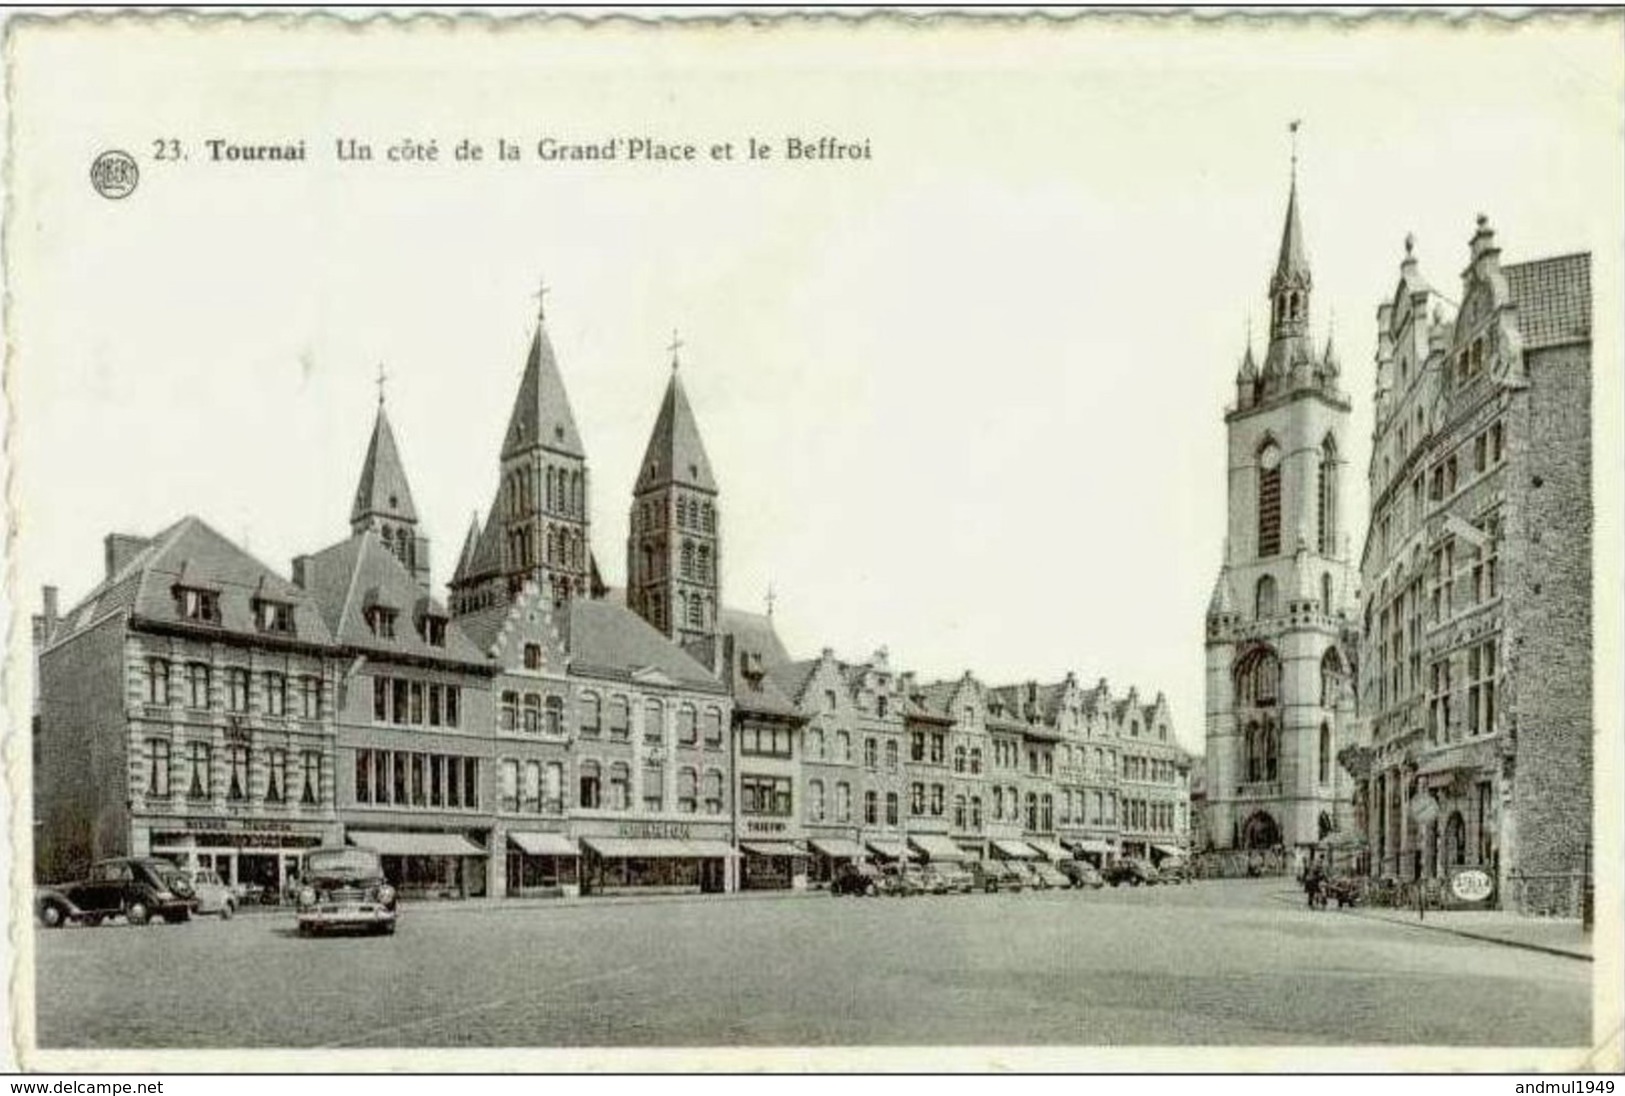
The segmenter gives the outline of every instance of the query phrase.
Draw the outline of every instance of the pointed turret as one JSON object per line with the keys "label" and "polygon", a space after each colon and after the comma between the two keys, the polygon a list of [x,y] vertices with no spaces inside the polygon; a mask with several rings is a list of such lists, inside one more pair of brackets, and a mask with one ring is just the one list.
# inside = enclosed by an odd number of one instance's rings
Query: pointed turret
{"label": "pointed turret", "polygon": [[482,530],[477,510],[472,516],[470,527],[466,535],[451,581],[454,585],[475,575],[474,564],[481,538]]}
{"label": "pointed turret", "polygon": [[381,399],[359,480],[351,516],[351,524],[357,531],[375,517],[411,524],[416,524],[417,516],[392,429]]}
{"label": "pointed turret", "polygon": [[1221,565],[1209,602],[1208,615],[1210,619],[1228,615],[1235,611],[1229,576],[1229,569],[1227,565]]}
{"label": "pointed turret", "polygon": [[429,584],[429,541],[417,534],[418,521],[408,482],[380,391],[379,404],[371,437],[359,480],[351,515],[352,533],[358,535],[369,530],[375,531],[385,545],[401,562],[426,592]]}
{"label": "pointed turret", "polygon": [[1340,362],[1335,349],[1333,337],[1329,334],[1326,343],[1325,350],[1321,366],[1321,375],[1323,380],[1329,383],[1334,382],[1340,374]]}
{"label": "pointed turret", "polygon": [[584,460],[585,453],[544,322],[539,316],[518,393],[510,415],[501,455],[505,461],[538,446],[566,456]]}
{"label": "pointed turret", "polygon": [[696,422],[677,369],[674,368],[648,444],[634,490],[637,494],[671,484],[675,484],[713,493],[718,490]]}
{"label": "pointed turret", "polygon": [[1289,192],[1289,200],[1282,235],[1276,270],[1271,280],[1271,295],[1288,288],[1309,289],[1312,284],[1298,209],[1295,174]]}

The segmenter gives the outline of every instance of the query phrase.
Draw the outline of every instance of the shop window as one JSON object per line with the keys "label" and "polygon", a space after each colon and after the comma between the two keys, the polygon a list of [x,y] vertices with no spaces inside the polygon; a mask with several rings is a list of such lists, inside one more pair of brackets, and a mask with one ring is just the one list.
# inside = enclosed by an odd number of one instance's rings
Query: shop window
{"label": "shop window", "polygon": [[164,739],[152,739],[147,742],[148,771],[146,785],[148,797],[166,798],[170,795],[171,769],[171,743]]}
{"label": "shop window", "polygon": [[579,792],[578,797],[579,806],[584,809],[598,809],[601,805],[600,766],[596,761],[588,760],[581,763],[579,768],[578,783]]}
{"label": "shop window", "polygon": [[155,705],[168,705],[170,701],[170,663],[164,658],[149,658],[147,662],[146,679],[146,702]]}

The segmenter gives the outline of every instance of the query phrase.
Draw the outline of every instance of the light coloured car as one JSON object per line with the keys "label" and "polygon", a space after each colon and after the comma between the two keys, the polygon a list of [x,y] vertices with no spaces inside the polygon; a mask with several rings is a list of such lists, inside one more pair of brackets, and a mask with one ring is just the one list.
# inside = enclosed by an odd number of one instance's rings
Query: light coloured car
{"label": "light coloured car", "polygon": [[1071,885],[1068,877],[1055,867],[1047,862],[1038,862],[1029,866],[1045,888],[1056,889],[1066,889]]}
{"label": "light coloured car", "polygon": [[195,913],[201,915],[217,915],[223,920],[230,919],[236,911],[238,900],[234,888],[224,883],[216,871],[209,869],[187,869],[183,867],[179,870],[190,882],[198,901]]}

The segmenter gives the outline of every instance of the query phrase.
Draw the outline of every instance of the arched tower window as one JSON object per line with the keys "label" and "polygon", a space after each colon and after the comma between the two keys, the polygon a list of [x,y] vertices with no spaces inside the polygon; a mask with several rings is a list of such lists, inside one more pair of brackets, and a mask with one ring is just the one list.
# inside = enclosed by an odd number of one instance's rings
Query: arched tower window
{"label": "arched tower window", "polygon": [[1331,736],[1329,724],[1323,721],[1319,730],[1318,766],[1319,772],[1319,782],[1323,785],[1330,783],[1331,755]]}
{"label": "arched tower window", "polygon": [[1332,581],[1331,576],[1329,572],[1321,574],[1321,598],[1322,612],[1328,616],[1333,615],[1332,588]]}
{"label": "arched tower window", "polygon": [[1340,657],[1334,647],[1326,651],[1321,662],[1321,688],[1320,705],[1328,709],[1336,706],[1339,694],[1343,669]]}
{"label": "arched tower window", "polygon": [[1255,618],[1259,620],[1267,619],[1275,615],[1277,602],[1277,587],[1274,577],[1267,574],[1260,577],[1257,583],[1255,594]]}
{"label": "arched tower window", "polygon": [[1257,535],[1259,557],[1277,556],[1281,549],[1281,450],[1273,440],[1268,440],[1258,451]]}
{"label": "arched tower window", "polygon": [[685,540],[681,546],[680,563],[680,575],[686,579],[692,579],[694,575],[694,546],[692,542]]}
{"label": "arched tower window", "polygon": [[1237,706],[1243,708],[1273,707],[1277,703],[1280,671],[1279,661],[1273,650],[1266,647],[1258,647],[1243,656],[1236,666],[1235,673],[1236,699]]}
{"label": "arched tower window", "polygon": [[1332,555],[1335,551],[1335,543],[1338,533],[1337,453],[1334,439],[1329,433],[1322,445],[1318,469],[1318,532],[1319,550],[1322,555]]}

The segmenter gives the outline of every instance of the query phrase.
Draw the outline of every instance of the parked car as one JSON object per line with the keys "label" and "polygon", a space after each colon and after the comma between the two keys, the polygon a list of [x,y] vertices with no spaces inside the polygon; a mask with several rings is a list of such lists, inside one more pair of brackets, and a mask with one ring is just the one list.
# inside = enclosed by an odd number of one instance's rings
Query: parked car
{"label": "parked car", "polygon": [[881,871],[868,864],[844,862],[836,871],[830,885],[830,892],[835,895],[848,895],[875,896],[881,891]]}
{"label": "parked car", "polygon": [[939,864],[930,863],[919,866],[918,871],[923,892],[934,894],[946,894],[949,890],[949,885]]}
{"label": "parked car", "polygon": [[1338,907],[1342,908],[1359,904],[1362,898],[1361,885],[1356,878],[1348,876],[1339,876],[1328,879],[1323,885],[1323,895],[1327,899],[1336,901]]}
{"label": "parked car", "polygon": [[1052,889],[1068,889],[1071,885],[1070,880],[1054,866],[1046,862],[1038,862],[1028,866],[1044,887]]}
{"label": "parked car", "polygon": [[1058,868],[1074,888],[1100,889],[1104,885],[1104,881],[1099,872],[1090,864],[1084,861],[1074,859],[1060,862]]}
{"label": "parked car", "polygon": [[1003,863],[1007,874],[1013,883],[1020,884],[1016,888],[1041,889],[1045,886],[1032,871],[1030,866],[1026,862],[1018,860],[1008,860]]}
{"label": "parked car", "polygon": [[142,925],[156,916],[170,922],[188,921],[196,902],[189,880],[170,862],[155,858],[114,858],[95,863],[85,879],[41,888],[36,899],[36,913],[42,925],[49,928],[59,927],[72,920],[94,926],[109,918],[122,916],[129,925]]}
{"label": "parked car", "polygon": [[1143,885],[1155,885],[1158,881],[1158,872],[1150,864],[1140,859],[1130,857],[1121,859],[1108,866],[1103,874],[1106,882],[1115,887],[1124,883],[1136,886]]}
{"label": "parked car", "polygon": [[942,863],[938,868],[939,873],[945,884],[946,893],[969,893],[975,889],[975,882],[969,870],[961,864],[953,863]]}
{"label": "parked car", "polygon": [[1169,859],[1164,861],[1162,865],[1157,868],[1158,882],[1165,884],[1183,884],[1190,880],[1189,868],[1186,862],[1182,860]]}
{"label": "parked car", "polygon": [[926,893],[927,888],[917,865],[909,864],[888,864],[881,869],[882,873],[880,894],[891,896],[907,896]]}
{"label": "parked car", "polygon": [[395,889],[385,879],[378,854],[370,849],[350,847],[333,847],[313,850],[305,856],[302,887],[297,892],[297,928],[302,936],[334,930],[356,929],[387,934],[395,933],[397,896]]}
{"label": "parked car", "polygon": [[969,863],[966,870],[970,877],[973,889],[979,889],[989,894],[1002,890],[1014,889],[1011,885],[1002,863],[995,860],[976,860]]}
{"label": "parked car", "polygon": [[238,902],[233,888],[225,884],[213,869],[187,869],[183,867],[180,871],[190,884],[197,902],[194,912],[199,915],[217,915],[223,920],[231,918],[235,912]]}

